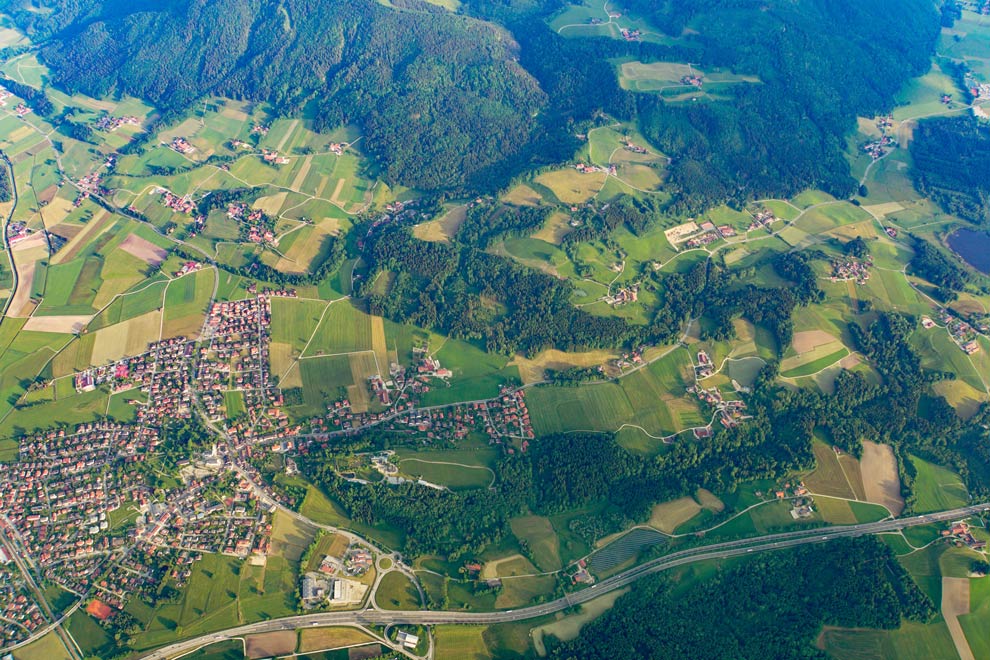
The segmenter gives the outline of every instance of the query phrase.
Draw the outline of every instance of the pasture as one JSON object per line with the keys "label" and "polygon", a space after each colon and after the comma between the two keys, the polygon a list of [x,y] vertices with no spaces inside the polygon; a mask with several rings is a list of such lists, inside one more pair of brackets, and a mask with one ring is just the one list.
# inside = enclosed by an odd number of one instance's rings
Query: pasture
{"label": "pasture", "polygon": [[492,656],[484,639],[485,627],[456,625],[458,626],[437,626],[434,631],[436,644],[435,653],[436,660],[489,660]]}
{"label": "pasture", "polygon": [[914,480],[913,490],[915,497],[914,509],[919,512],[928,512],[955,508],[965,506],[970,500],[965,486],[958,475],[946,468],[934,464],[912,455],[910,459],[917,473]]}
{"label": "pasture", "polygon": [[930,660],[934,658],[957,658],[954,645],[944,622],[926,624],[904,621],[898,629],[887,631],[882,630],[860,629],[853,630],[828,627],[823,631],[820,642],[829,655],[839,660],[880,660],[884,658],[897,658],[901,660]]}
{"label": "pasture", "polygon": [[559,570],[563,567],[560,556],[559,540],[549,519],[535,515],[510,519],[510,526],[514,535],[527,548],[530,558],[541,571],[547,572]]}
{"label": "pasture", "polygon": [[375,602],[384,609],[404,611],[421,609],[418,592],[415,586],[406,575],[396,570],[388,573],[383,577],[375,594]]}
{"label": "pasture", "polygon": [[437,462],[424,460],[417,458],[404,458],[399,463],[399,467],[402,472],[410,477],[423,479],[429,482],[445,486],[453,490],[469,490],[489,487],[495,479],[494,473],[487,467],[470,466],[446,462]]}

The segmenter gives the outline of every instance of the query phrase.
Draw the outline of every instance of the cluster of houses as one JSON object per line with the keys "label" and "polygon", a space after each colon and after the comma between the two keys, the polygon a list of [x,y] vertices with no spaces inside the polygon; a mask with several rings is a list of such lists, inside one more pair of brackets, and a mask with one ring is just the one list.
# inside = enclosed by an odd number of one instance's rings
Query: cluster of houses
{"label": "cluster of houses", "polygon": [[251,134],[254,135],[266,136],[270,130],[269,126],[261,124],[252,125]]}
{"label": "cluster of houses", "polygon": [[879,139],[867,142],[862,145],[861,149],[870,156],[873,161],[878,160],[890,152],[894,145],[894,136],[883,134]]}
{"label": "cluster of houses", "polygon": [[[191,553],[205,553],[222,554],[243,559],[256,556],[258,564],[263,562],[271,547],[272,518],[273,510],[260,502],[251,485],[243,480],[231,489],[226,487],[221,476],[211,475],[190,478],[181,491],[170,494],[165,503],[159,505],[157,521],[150,528],[147,519],[138,521],[139,534],[144,531],[144,538],[147,542]],[[213,495],[218,489],[225,494],[221,499]],[[162,524],[162,515],[167,516]]]}
{"label": "cluster of houses", "polygon": [[833,260],[831,264],[832,271],[829,279],[833,282],[840,282],[853,281],[859,285],[863,285],[870,279],[870,270],[873,264],[872,257],[868,255],[864,261],[849,258],[838,260]]}
{"label": "cluster of houses", "polygon": [[113,132],[122,126],[129,125],[135,126],[140,125],[140,120],[134,116],[128,116],[118,117],[107,114],[100,117],[96,120],[95,127],[98,131]]}
{"label": "cluster of houses", "polygon": [[702,350],[697,353],[697,363],[694,367],[696,380],[701,380],[712,376],[715,372],[715,367],[710,357],[706,351]]}
{"label": "cluster of houses", "polygon": [[682,76],[680,80],[681,84],[687,86],[692,86],[700,89],[703,86],[704,80],[702,73],[693,73],[691,74]]}
{"label": "cluster of houses", "polygon": [[142,380],[142,390],[148,394],[148,403],[138,409],[137,418],[142,424],[159,425],[166,419],[187,419],[191,417],[192,394],[191,390],[190,363],[193,354],[194,344],[181,337],[156,342],[149,346],[150,350],[142,356],[142,361],[136,364],[132,364],[134,377]]}
{"label": "cluster of houses", "polygon": [[[244,396],[246,412],[253,415],[265,412],[272,403],[268,390],[269,370],[269,329],[271,321],[270,301],[265,295],[259,295],[245,300],[214,303],[209,310],[200,343],[197,349],[197,361],[194,385],[210,419],[216,421],[226,417],[225,392],[238,391]],[[262,397],[252,397],[252,393],[261,390]]]}
{"label": "cluster of houses", "polygon": [[174,137],[169,146],[172,149],[178,153],[184,155],[188,155],[195,152],[196,148],[183,137]]}
{"label": "cluster of houses", "polygon": [[196,208],[195,202],[188,196],[179,196],[164,188],[160,188],[155,191],[161,195],[161,204],[177,213],[188,215],[192,215]]}
{"label": "cluster of houses", "polygon": [[6,230],[8,244],[12,246],[28,238],[34,234],[23,221],[12,221],[8,223]]}
{"label": "cluster of houses", "polygon": [[[729,429],[735,428],[740,422],[748,418],[744,411],[748,408],[742,399],[726,400],[718,387],[705,388],[701,386],[700,381],[711,376],[716,373],[715,365],[708,354],[702,350],[697,353],[697,363],[694,367],[696,383],[686,388],[686,392],[695,394],[698,399],[715,410],[722,425]],[[692,430],[696,438],[706,438],[711,436],[711,427],[701,427]]]}
{"label": "cluster of houses", "polygon": [[102,575],[94,580],[91,593],[93,598],[88,604],[86,610],[88,614],[101,621],[112,619],[114,615],[123,610],[129,600],[135,598],[150,606],[154,606],[162,580],[168,576],[172,565],[176,560],[175,554],[170,550],[142,543],[133,545],[126,553],[121,553],[120,559],[110,564]]}
{"label": "cluster of houses", "polygon": [[575,168],[578,172],[586,174],[603,172],[614,176],[617,172],[617,166],[613,164],[610,164],[606,166],[600,166],[592,164],[580,163],[575,164]]}
{"label": "cluster of houses", "polygon": [[709,221],[707,221],[698,226],[700,233],[687,239],[685,243],[689,248],[697,248],[711,244],[723,238],[721,231],[717,228],[715,224]]}
{"label": "cluster of houses", "polygon": [[74,429],[54,429],[21,439],[18,460],[0,474],[0,515],[13,528],[25,552],[39,566],[45,578],[78,593],[88,590],[108,557],[123,546],[125,539],[116,534],[109,515],[125,502],[145,502],[151,495],[144,481],[133,468],[160,444],[157,430],[103,421],[80,425]]}
{"label": "cluster of houses", "polygon": [[106,190],[101,187],[102,177],[98,171],[94,171],[80,178],[76,184],[79,193],[74,201],[73,206],[77,208],[81,206],[84,201],[88,199],[94,194],[105,194]]}
{"label": "cluster of houses", "polygon": [[965,546],[973,550],[980,552],[984,551],[988,542],[975,538],[968,523],[963,521],[952,523],[950,529],[941,531],[941,537],[950,539],[960,546]]}
{"label": "cluster of houses", "polygon": [[[627,353],[625,353],[620,357],[614,360],[613,366],[621,372],[628,368],[641,366],[645,364],[643,353],[643,347],[638,347]],[[604,373],[605,369],[602,365],[598,370]]]}
{"label": "cluster of houses", "polygon": [[30,596],[23,578],[4,548],[0,545],[0,646],[4,647],[21,642],[45,625],[46,621],[37,603]]}
{"label": "cluster of houses", "polygon": [[31,113],[32,111],[30,107],[23,103],[19,103],[15,108],[15,113],[18,118],[22,118]]}
{"label": "cluster of houses", "polygon": [[335,557],[331,555],[324,556],[318,569],[322,573],[328,575],[345,575],[349,577],[360,577],[366,574],[372,567],[374,563],[374,557],[366,547],[360,544],[352,543],[345,551],[341,557]]}
{"label": "cluster of houses", "polygon": [[572,584],[582,584],[587,585],[594,584],[595,579],[588,569],[586,559],[581,559],[569,567],[565,574],[570,578]]}
{"label": "cluster of houses", "polygon": [[333,154],[337,156],[341,156],[348,145],[344,143],[331,142],[328,146],[329,151]]}
{"label": "cluster of houses", "polygon": [[956,317],[948,310],[944,308],[939,310],[939,319],[945,326],[954,342],[968,355],[972,355],[980,351],[980,345],[977,340],[978,334],[976,330],[966,321]]}
{"label": "cluster of houses", "polygon": [[248,150],[254,147],[249,143],[239,139],[232,139],[230,143],[232,148],[237,149]]}
{"label": "cluster of houses", "polygon": [[275,221],[260,209],[253,209],[244,202],[235,202],[228,205],[226,216],[230,219],[238,221],[241,237],[255,243],[272,243],[275,239],[274,229]]}
{"label": "cluster of houses", "polygon": [[623,38],[627,41],[640,41],[642,37],[642,33],[640,30],[636,29],[621,28],[620,31]]}
{"label": "cluster of houses", "polygon": [[625,141],[623,148],[627,151],[634,153],[644,155],[649,153],[647,149],[630,141]]}
{"label": "cluster of houses", "polygon": [[613,307],[618,307],[630,303],[636,302],[638,299],[639,286],[635,283],[630,286],[618,289],[615,293],[608,293],[600,300]]}
{"label": "cluster of houses", "polygon": [[262,151],[262,158],[265,163],[276,165],[284,165],[290,162],[289,158],[281,155],[276,151],[266,149]]}
{"label": "cluster of houses", "polygon": [[766,208],[761,208],[753,213],[754,220],[749,226],[747,231],[754,231],[762,228],[769,232],[771,231],[771,226],[779,220],[773,212]]}

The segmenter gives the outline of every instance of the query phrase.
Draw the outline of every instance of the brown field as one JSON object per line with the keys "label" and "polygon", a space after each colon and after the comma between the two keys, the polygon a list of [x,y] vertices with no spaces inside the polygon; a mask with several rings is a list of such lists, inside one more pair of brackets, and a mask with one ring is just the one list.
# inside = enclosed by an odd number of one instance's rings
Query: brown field
{"label": "brown field", "polygon": [[792,346],[798,354],[803,354],[811,351],[816,347],[839,341],[837,338],[822,330],[812,330],[810,331],[796,332],[793,337]]}
{"label": "brown field", "polygon": [[295,631],[288,630],[245,636],[244,643],[246,656],[251,659],[266,658],[291,654],[295,651],[297,639]]}
{"label": "brown field", "polygon": [[294,190],[299,191],[310,171],[312,163],[312,156],[306,156],[303,161],[295,178],[289,187]]}
{"label": "brown field", "polygon": [[77,256],[84,246],[104,232],[111,223],[113,217],[101,208],[94,218],[87,222],[83,229],[58,252],[52,256],[51,263],[55,265],[68,262]]}
{"label": "brown field", "polygon": [[348,660],[371,660],[380,657],[382,654],[382,648],[380,644],[371,644],[364,646],[350,648],[348,652]]}
{"label": "brown field", "polygon": [[61,235],[65,235],[58,226],[71,212],[74,207],[73,201],[59,197],[55,197],[45,208],[45,221],[46,227],[50,231],[54,230]]}
{"label": "brown field", "polygon": [[414,236],[419,239],[430,242],[448,242],[456,233],[466,218],[467,207],[462,205],[452,209],[439,218],[417,225],[413,229]]}
{"label": "brown field", "polygon": [[383,375],[388,373],[390,367],[387,342],[384,327],[384,320],[381,316],[370,316],[371,324],[371,343],[373,352],[377,362],[377,368],[376,372]]}
{"label": "brown field", "polygon": [[603,172],[596,172],[585,174],[571,168],[545,173],[537,177],[537,181],[551,189],[560,201],[566,204],[578,204],[587,202],[599,192],[607,180],[607,174]]}
{"label": "brown field", "polygon": [[330,201],[337,205],[341,204],[339,197],[343,190],[347,182],[347,179],[343,178],[337,181],[334,191],[331,196]]}
{"label": "brown field", "polygon": [[[325,237],[332,232],[321,224],[313,228],[311,235],[307,237],[301,237],[294,242],[283,258],[279,258],[275,266],[278,270],[289,273],[303,273],[308,271],[310,265],[320,252]],[[297,231],[304,231],[303,228]]]}
{"label": "brown field", "polygon": [[964,381],[958,380],[943,380],[932,385],[935,392],[945,397],[948,403],[952,405],[959,417],[964,420],[970,420],[979,410],[981,405],[987,398],[986,394],[979,391]]}
{"label": "brown field", "polygon": [[848,501],[822,496],[814,498],[814,504],[820,514],[825,521],[835,524],[856,524],[858,521],[851,508]]}
{"label": "brown field", "polygon": [[599,350],[583,352],[566,352],[555,349],[551,349],[542,352],[533,358],[527,358],[520,354],[516,355],[509,365],[518,366],[523,383],[537,382],[543,380],[545,369],[563,370],[574,367],[591,367],[604,364],[610,360],[619,357],[617,353],[611,351]]}
{"label": "brown field", "polygon": [[367,633],[355,628],[339,626],[326,628],[304,629],[300,631],[299,642],[299,652],[308,652],[347,647],[374,641]]}
{"label": "brown field", "polygon": [[838,457],[838,461],[849,482],[855,493],[856,499],[864,501],[867,501],[860,463],[857,459],[847,454],[843,454]]}
{"label": "brown field", "polygon": [[161,333],[161,339],[183,336],[189,338],[197,338],[202,327],[204,319],[204,314],[195,314],[188,316],[166,320]]}
{"label": "brown field", "polygon": [[253,205],[253,209],[259,209],[271,216],[277,217],[289,194],[288,192],[281,192],[272,195],[258,198]]}
{"label": "brown field", "polygon": [[37,238],[29,238],[14,246],[11,250],[18,276],[18,287],[8,309],[8,315],[14,317],[21,317],[30,316],[36,305],[31,300],[32,285],[38,260],[48,257],[47,246],[39,233]]}
{"label": "brown field", "polygon": [[724,510],[725,506],[723,502],[719,498],[709,491],[702,488],[697,491],[695,495],[696,499],[704,509],[708,509],[714,513],[719,513]]}
{"label": "brown field", "polygon": [[538,239],[554,245],[558,245],[562,242],[564,238],[572,229],[569,224],[570,217],[564,213],[560,212],[556,212],[551,215],[541,229],[532,235],[532,238]]}
{"label": "brown field", "polygon": [[904,210],[904,207],[897,201],[861,207],[866,211],[874,215],[882,217]]}
{"label": "brown field", "polygon": [[655,505],[652,510],[648,525],[666,533],[673,533],[676,528],[701,512],[702,508],[692,497],[685,497]]}
{"label": "brown field", "polygon": [[150,265],[157,267],[168,257],[168,251],[135,234],[131,234],[121,242],[119,247],[126,252]]}
{"label": "brown field", "polygon": [[813,446],[813,450],[816,460],[816,467],[814,471],[804,477],[804,484],[812,493],[841,498],[854,499],[855,494],[832,448],[825,444],[816,442]]}
{"label": "brown field", "polygon": [[868,501],[883,505],[895,516],[900,514],[904,507],[904,501],[900,493],[900,485],[895,456],[891,447],[864,440],[861,467],[866,496]]}
{"label": "brown field", "polygon": [[153,311],[123,322],[103,328],[93,333],[94,338],[92,355],[90,359],[92,364],[100,365],[115,361],[125,356],[140,354],[147,350],[147,344],[158,340],[161,323],[161,312]]}
{"label": "brown field", "polygon": [[303,387],[300,368],[297,363],[291,366],[288,371],[281,375],[280,386],[285,389],[288,389],[296,387]]}
{"label": "brown field", "polygon": [[525,184],[519,184],[502,197],[502,201],[511,204],[519,206],[536,206],[540,204],[542,200],[541,195]]}
{"label": "brown field", "polygon": [[68,315],[66,316],[35,316],[28,319],[23,328],[23,330],[69,334],[81,331],[92,319],[94,315]]}
{"label": "brown field", "polygon": [[970,613],[970,578],[962,578],[942,577],[942,592],[941,611],[951,636],[961,660],[975,660],[974,656],[957,617]]}
{"label": "brown field", "polygon": [[269,348],[271,369],[272,373],[281,376],[286,373],[295,362],[292,347],[290,344],[282,342],[271,342]]}

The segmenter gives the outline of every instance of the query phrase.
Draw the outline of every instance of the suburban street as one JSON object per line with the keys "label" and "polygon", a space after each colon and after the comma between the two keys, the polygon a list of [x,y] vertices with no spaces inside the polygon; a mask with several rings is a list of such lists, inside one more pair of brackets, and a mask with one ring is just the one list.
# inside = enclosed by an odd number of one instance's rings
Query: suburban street
{"label": "suburban street", "polygon": [[606,579],[592,586],[550,602],[521,609],[490,612],[401,611],[362,610],[294,616],[241,626],[179,642],[136,657],[151,660],[165,660],[183,655],[203,646],[247,635],[312,626],[349,625],[392,625],[493,624],[527,620],[552,614],[594,599],[604,594],[624,587],[646,576],[695,562],[727,558],[844,538],[895,532],[914,526],[951,521],[990,510],[990,502],[955,509],[898,519],[889,519],[877,522],[845,526],[822,527],[706,545],[680,551],[655,559]]}

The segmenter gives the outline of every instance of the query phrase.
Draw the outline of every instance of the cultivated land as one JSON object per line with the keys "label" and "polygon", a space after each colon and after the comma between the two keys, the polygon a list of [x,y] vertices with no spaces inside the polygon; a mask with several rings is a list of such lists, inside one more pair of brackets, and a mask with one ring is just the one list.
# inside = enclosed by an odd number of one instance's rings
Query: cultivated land
{"label": "cultivated land", "polygon": [[[879,310],[940,317],[931,285],[905,272],[913,254],[903,236],[908,230],[936,243],[958,223],[915,193],[904,148],[872,163],[854,148],[849,157],[869,192],[855,204],[812,190],[788,200],[763,200],[740,210],[718,206],[697,218],[733,230],[695,247],[669,240],[667,232],[688,219],[665,216],[637,232],[622,224],[606,238],[579,239],[581,206],[629,199],[664,202],[668,160],[628,123],[590,127],[571,164],[520,177],[498,200],[512,208],[553,207],[542,226],[495,240],[488,251],[568,281],[576,308],[641,324],[651,322],[666,298],[663,286],[643,285],[644,273],[682,273],[702,261],[748,270],[747,283],[788,286],[768,261],[782,251],[821,251],[813,263],[826,299],[796,311],[792,344],[778,348],[766,326],[735,318],[730,338],[703,341],[695,323],[676,346],[647,347],[635,360],[625,351],[607,349],[508,355],[487,351],[483,341],[448,337],[374,314],[359,296],[366,266],[352,254],[323,281],[299,280],[329,258],[330,239],[361,240],[352,230],[358,222],[404,223],[421,241],[455,243],[471,202],[451,203],[433,217],[391,206],[419,193],[384,187],[353,126],[317,134],[308,118],[285,118],[267,105],[214,98],[162,124],[151,124],[157,111],[133,99],[94,99],[45,87],[58,112],[71,110],[76,121],[96,128],[102,115],[136,120],[78,141],[41,116],[14,117],[14,98],[0,111],[0,147],[11,160],[21,199],[3,209],[25,234],[3,259],[0,280],[0,462],[61,461],[82,466],[71,478],[95,483],[108,528],[76,506],[53,522],[71,543],[131,538],[137,526],[160,555],[91,551],[79,575],[62,573],[77,545],[62,547],[37,596],[15,563],[0,585],[0,606],[10,603],[8,584],[25,593],[40,618],[12,628],[15,639],[38,639],[14,651],[14,658],[78,658],[72,640],[90,657],[110,655],[114,640],[85,602],[55,633],[41,634],[56,611],[76,602],[49,579],[104,579],[102,598],[137,621],[130,647],[142,653],[180,639],[258,623],[243,640],[187,657],[266,657],[373,644],[350,655],[380,651],[378,632],[339,626],[277,631],[267,625],[300,612],[302,574],[364,542],[386,574],[365,573],[383,624],[423,609],[418,586],[475,625],[435,627],[436,658],[488,658],[498,649],[540,650],[544,634],[569,639],[615,603],[638,560],[685,535],[727,542],[783,530],[812,534],[809,523],[866,524],[903,513],[905,502],[894,449],[864,438],[861,460],[834,450],[824,435],[813,444],[815,470],[787,477],[806,486],[815,511],[798,520],[792,490],[782,502],[772,494],[783,483],[747,484],[731,493],[700,491],[654,506],[639,528],[581,536],[577,522],[603,511],[605,502],[548,517],[528,513],[510,518],[504,539],[479,557],[482,578],[502,580],[497,592],[487,593],[454,562],[418,558],[415,580],[396,569],[392,555],[409,540],[385,523],[371,526],[297,473],[308,443],[335,442],[358,428],[393,438],[395,474],[472,498],[500,488],[500,461],[551,434],[590,431],[618,434],[615,441],[639,456],[663,456],[670,443],[706,442],[704,430],[719,427],[717,411],[688,388],[713,388],[729,401],[744,401],[765,363],[778,357],[782,384],[831,394],[842,369],[881,381],[848,332],[850,322],[868,323]],[[935,541],[944,527],[930,524],[884,535],[915,579],[941,606],[943,621],[886,631],[825,629],[819,644],[836,658],[951,657],[954,649],[985,657],[990,599],[986,581],[964,575],[976,553],[946,552]],[[941,323],[910,335],[924,366],[950,375],[933,387],[966,420],[990,399],[990,339],[978,337],[980,352],[967,356]],[[631,91],[662,94],[671,102],[721,101],[730,85],[761,83],[757,78],[682,63],[613,61],[620,84]],[[633,14],[616,18],[597,3],[567,6],[551,22],[559,35],[623,38],[622,29],[641,31],[643,41],[677,43]],[[960,475],[913,454],[912,512],[938,512],[970,504]],[[894,131],[909,140],[912,119],[943,111],[938,94],[960,92],[938,66],[904,90]],[[940,43],[940,54],[981,69],[987,58],[984,20],[969,12]],[[588,558],[600,591],[577,613],[553,616],[572,603],[555,601],[575,561]],[[843,244],[857,237],[866,240],[875,265],[867,282],[830,281],[829,260],[844,258]],[[2,65],[11,78],[40,88],[50,77],[30,51]],[[23,539],[0,537],[27,558],[42,556],[29,512],[8,512]],[[947,308],[957,316],[986,312],[990,298],[974,284]],[[168,421],[180,426],[202,419],[207,439],[200,446],[158,431]],[[323,603],[332,612],[290,625],[367,623],[338,603]],[[172,522],[154,534],[147,490],[130,476],[157,475],[152,497]],[[23,477],[55,503],[70,476]],[[544,381],[567,369],[591,370],[592,377],[566,385]],[[346,477],[382,482],[367,458]],[[716,372],[696,381],[699,350],[711,356]],[[29,45],[19,32],[3,27],[0,45]],[[68,440],[55,451],[45,432],[63,425]],[[778,218],[768,228],[751,229],[761,207]],[[228,462],[219,473],[207,452],[216,442]],[[147,130],[153,131],[142,151],[118,154]],[[389,298],[394,273],[383,273],[374,291]],[[230,192],[231,203],[209,208],[211,196]],[[635,301],[606,302],[637,285]],[[273,269],[264,280],[249,265],[256,261]],[[861,119],[863,137],[877,131],[872,119]],[[510,611],[537,606],[517,624]],[[196,448],[179,458],[172,451],[187,444]],[[313,546],[321,526],[332,531]],[[701,75],[703,88],[683,80]]]}

